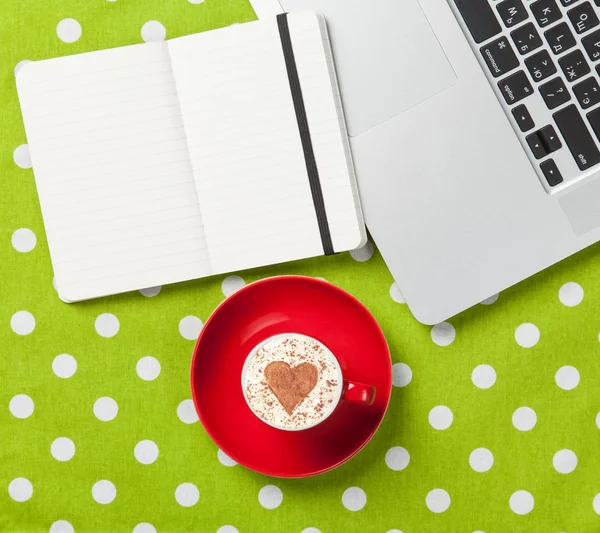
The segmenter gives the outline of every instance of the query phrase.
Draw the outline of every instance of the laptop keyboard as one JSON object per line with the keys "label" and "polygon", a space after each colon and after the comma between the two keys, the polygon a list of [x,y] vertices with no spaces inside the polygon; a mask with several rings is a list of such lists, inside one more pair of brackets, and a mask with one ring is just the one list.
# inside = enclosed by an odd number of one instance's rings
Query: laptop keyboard
{"label": "laptop keyboard", "polygon": [[591,169],[600,163],[600,0],[452,0],[466,28],[466,34],[479,57],[487,77],[499,96],[506,112],[519,134],[525,148],[536,167],[547,191],[555,191],[589,174]]}

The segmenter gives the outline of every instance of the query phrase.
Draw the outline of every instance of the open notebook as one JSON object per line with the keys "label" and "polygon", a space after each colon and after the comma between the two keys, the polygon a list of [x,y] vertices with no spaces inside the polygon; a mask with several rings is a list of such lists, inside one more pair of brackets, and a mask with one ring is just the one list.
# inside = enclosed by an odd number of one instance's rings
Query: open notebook
{"label": "open notebook", "polygon": [[357,248],[367,241],[332,58],[324,18],[307,11],[157,43],[148,43],[31,63],[18,72],[17,85],[58,292],[64,301],[76,301],[217,274]]}

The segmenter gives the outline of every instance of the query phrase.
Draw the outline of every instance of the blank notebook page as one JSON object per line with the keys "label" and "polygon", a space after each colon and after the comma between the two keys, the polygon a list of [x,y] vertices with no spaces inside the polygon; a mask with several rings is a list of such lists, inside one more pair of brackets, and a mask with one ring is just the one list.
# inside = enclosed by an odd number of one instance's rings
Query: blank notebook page
{"label": "blank notebook page", "polygon": [[[222,30],[175,39],[168,42],[183,118],[212,270],[219,273],[324,254],[316,216],[277,23],[273,21],[236,26]],[[337,92],[331,58],[328,54],[324,22],[313,13],[295,13],[288,16],[290,34],[301,85],[334,251],[348,250],[362,245],[364,234],[340,104],[334,97]]]}
{"label": "blank notebook page", "polygon": [[17,83],[59,295],[66,300],[78,300],[205,276],[211,274],[198,201],[175,84],[166,43],[151,43],[32,63],[19,72]]}

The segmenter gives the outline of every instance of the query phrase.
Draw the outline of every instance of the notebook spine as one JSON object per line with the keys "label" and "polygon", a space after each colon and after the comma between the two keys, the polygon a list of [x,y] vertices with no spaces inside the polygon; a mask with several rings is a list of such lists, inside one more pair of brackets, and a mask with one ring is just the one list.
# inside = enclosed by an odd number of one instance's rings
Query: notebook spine
{"label": "notebook spine", "polygon": [[299,77],[292,44],[288,22],[287,13],[277,15],[277,21],[287,73],[292,98],[308,176],[314,206],[323,248],[325,255],[331,255],[335,253],[333,246],[321,185],[318,168],[315,156]]}

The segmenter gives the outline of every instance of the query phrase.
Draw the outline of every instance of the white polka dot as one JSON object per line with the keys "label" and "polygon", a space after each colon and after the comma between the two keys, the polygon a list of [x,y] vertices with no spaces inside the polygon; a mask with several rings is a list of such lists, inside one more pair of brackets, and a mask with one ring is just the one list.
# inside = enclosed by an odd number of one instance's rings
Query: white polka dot
{"label": "white polka dot", "polygon": [[32,167],[32,164],[28,144],[22,144],[15,149],[13,153],[13,159],[17,166],[24,169],[28,169]]}
{"label": "white polka dot", "polygon": [[596,417],[596,426],[597,426],[599,430],[600,428],[600,412],[599,412]]}
{"label": "white polka dot", "polygon": [[369,260],[372,256],[374,252],[374,246],[371,241],[367,241],[367,242],[363,247],[350,251],[350,254],[353,259],[359,262],[364,262]]}
{"label": "white polka dot", "polygon": [[63,520],[60,520],[53,523],[50,528],[49,533],[74,533],[74,529],[72,525],[67,521]]}
{"label": "white polka dot", "polygon": [[102,480],[95,483],[92,488],[92,496],[94,500],[98,503],[103,504],[109,504],[115,499],[117,491],[115,485],[111,482],[107,480]]}
{"label": "white polka dot", "polygon": [[434,343],[440,346],[448,346],[455,340],[456,334],[454,327],[450,323],[446,322],[443,322],[433,326],[431,330],[431,337]]}
{"label": "white polka dot", "polygon": [[396,471],[400,471],[405,469],[408,465],[410,461],[410,454],[405,448],[398,446],[389,449],[385,456],[385,460],[386,464],[391,470]]}
{"label": "white polka dot", "polygon": [[19,394],[11,398],[9,405],[9,409],[12,415],[20,419],[24,419],[30,417],[34,410],[34,403],[32,399],[28,396],[24,394]]}
{"label": "white polka dot", "polygon": [[148,381],[152,381],[156,379],[159,375],[161,371],[161,366],[159,361],[155,358],[151,356],[145,356],[138,361],[136,365],[136,372],[139,377],[143,380]]}
{"label": "white polka dot", "polygon": [[194,4],[200,4],[204,2],[206,0],[188,0],[189,3]]}
{"label": "white polka dot", "polygon": [[216,533],[239,533],[238,529],[231,525],[224,525],[219,528]]}
{"label": "white polka dot", "polygon": [[571,366],[564,366],[559,368],[555,375],[555,380],[557,385],[562,389],[567,390],[571,390],[578,386],[580,379],[580,375],[578,371],[575,367]]}
{"label": "white polka dot", "polygon": [[11,242],[13,247],[19,252],[25,253],[29,252],[35,248],[37,240],[35,234],[30,229],[24,228],[20,228],[15,231],[12,235]]}
{"label": "white polka dot", "polygon": [[305,529],[300,533],[320,533],[322,532],[318,529],[313,527],[310,527]]}
{"label": "white polka dot", "polygon": [[191,424],[198,421],[198,416],[196,411],[192,400],[188,399],[183,401],[178,405],[177,410],[177,415],[180,420],[186,424]]}
{"label": "white polka dot", "polygon": [[447,491],[438,488],[431,491],[427,494],[426,499],[426,504],[429,510],[435,513],[440,513],[444,512],[449,508],[451,501],[450,496]]}
{"label": "white polka dot", "polygon": [[35,319],[33,315],[27,311],[22,310],[15,313],[11,318],[10,322],[12,330],[16,333],[20,335],[27,335],[31,333],[34,329],[36,324]]}
{"label": "white polka dot", "polygon": [[138,523],[134,528],[132,532],[133,533],[157,533],[157,532],[154,526],[148,523]]}
{"label": "white polka dot", "polygon": [[118,318],[114,315],[110,313],[103,313],[96,318],[95,323],[95,328],[98,334],[103,337],[108,338],[115,336],[118,332],[120,328],[120,324]]}
{"label": "white polka dot", "polygon": [[14,71],[15,77],[18,73],[22,68],[24,66],[27,64],[33,62],[30,60],[23,60],[19,62],[18,62],[14,69]]}
{"label": "white polka dot", "polygon": [[134,449],[134,455],[137,461],[145,465],[154,463],[158,457],[159,453],[158,446],[153,441],[149,440],[145,440],[138,442]]}
{"label": "white polka dot", "polygon": [[143,296],[148,297],[153,297],[159,294],[162,288],[162,286],[154,286],[156,287],[152,287],[141,289],[139,291]]}
{"label": "white polka dot", "polygon": [[574,282],[568,282],[562,286],[559,290],[559,299],[565,306],[572,307],[576,306],[581,303],[584,297],[584,292],[582,287],[578,284]]}
{"label": "white polka dot", "polygon": [[480,302],[483,305],[491,305],[497,301],[499,297],[499,293],[497,293],[487,298]]}
{"label": "white polka dot", "polygon": [[260,489],[258,496],[258,498],[260,505],[267,509],[274,509],[280,506],[283,500],[283,493],[277,486],[273,485],[267,485]]}
{"label": "white polka dot", "polygon": [[387,533],[403,533],[403,532],[397,529],[394,529],[387,531]]}
{"label": "white polka dot", "polygon": [[189,507],[193,506],[198,502],[200,497],[200,493],[197,487],[192,483],[187,482],[180,485],[176,488],[175,494],[175,498],[178,504],[184,507]]}
{"label": "white polka dot", "polygon": [[76,41],[80,38],[82,33],[82,29],[80,23],[76,20],[72,18],[67,18],[60,21],[57,26],[56,31],[58,36],[63,42],[68,43],[72,43]]}
{"label": "white polka dot", "polygon": [[493,455],[488,449],[484,448],[477,448],[470,453],[469,459],[469,463],[472,469],[477,472],[485,472],[489,470],[493,465],[494,459]]}
{"label": "white polka dot", "polygon": [[101,397],[94,403],[93,410],[95,416],[100,420],[105,422],[112,420],[117,416],[118,410],[118,406],[115,400],[109,397]]}
{"label": "white polka dot", "polygon": [[519,407],[513,414],[512,418],[512,422],[515,428],[521,431],[528,431],[532,429],[536,424],[537,420],[537,416],[534,410],[528,407]]}
{"label": "white polka dot", "polygon": [[596,495],[593,500],[593,508],[595,512],[599,515],[600,515],[600,493]]}
{"label": "white polka dot", "polygon": [[411,368],[407,365],[403,363],[397,363],[392,366],[392,382],[394,386],[399,387],[405,387],[411,382],[412,378],[412,372]]}
{"label": "white polka dot", "polygon": [[240,276],[232,275],[225,278],[222,283],[221,288],[222,292],[227,298],[245,286],[245,282]]}
{"label": "white polka dot", "polygon": [[430,425],[435,429],[440,430],[444,430],[450,427],[453,421],[453,413],[447,406],[440,405],[431,409],[429,413],[428,418]]}
{"label": "white polka dot", "polygon": [[32,497],[33,493],[33,486],[29,480],[25,478],[16,478],[11,481],[8,487],[8,491],[10,496],[14,501],[19,502],[24,502],[28,500]]}
{"label": "white polka dot", "polygon": [[342,502],[345,508],[351,511],[358,511],[364,508],[366,504],[367,500],[367,496],[365,492],[360,488],[356,487],[350,487],[343,492],[342,498]]}
{"label": "white polka dot", "polygon": [[231,467],[236,466],[238,463],[234,460],[229,457],[226,453],[219,449],[217,455],[218,455],[218,459],[223,466]]}
{"label": "white polka dot", "polygon": [[72,377],[75,373],[77,369],[77,363],[75,359],[72,355],[66,354],[61,354],[56,356],[53,360],[52,365],[52,369],[56,376],[62,378],[68,378]]}
{"label": "white polka dot", "polygon": [[201,320],[198,317],[190,315],[185,317],[180,321],[179,326],[179,331],[182,337],[188,340],[196,340],[198,337],[202,328],[203,324]]}
{"label": "white polka dot", "polygon": [[61,462],[69,461],[74,456],[75,452],[75,445],[72,440],[66,437],[59,437],[52,442],[50,450],[53,457],[57,460]]}
{"label": "white polka dot", "polygon": [[521,346],[525,348],[530,348],[537,344],[540,338],[540,332],[538,328],[534,324],[528,323],[523,323],[517,327],[514,334],[516,342]]}
{"label": "white polka dot", "polygon": [[562,474],[568,474],[574,471],[577,465],[578,461],[576,454],[572,450],[564,449],[559,451],[554,455],[553,460],[553,465],[556,471]]}
{"label": "white polka dot", "polygon": [[481,389],[487,389],[493,386],[496,380],[496,373],[493,367],[486,364],[482,364],[477,366],[473,371],[471,376],[473,384],[477,387]]}
{"label": "white polka dot", "polygon": [[166,30],[164,26],[159,22],[154,20],[150,20],[144,24],[141,30],[141,36],[145,42],[149,42],[164,41],[166,37]]}
{"label": "white polka dot", "polygon": [[389,291],[391,299],[394,301],[401,304],[405,304],[406,302],[397,284],[397,283],[394,282],[391,286]]}
{"label": "white polka dot", "polygon": [[533,510],[534,504],[534,499],[532,495],[528,492],[523,490],[519,490],[512,494],[510,498],[509,503],[511,510],[515,513],[521,515],[527,514]]}

